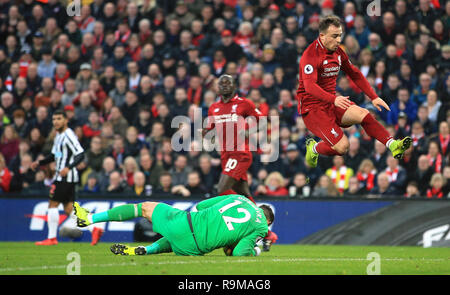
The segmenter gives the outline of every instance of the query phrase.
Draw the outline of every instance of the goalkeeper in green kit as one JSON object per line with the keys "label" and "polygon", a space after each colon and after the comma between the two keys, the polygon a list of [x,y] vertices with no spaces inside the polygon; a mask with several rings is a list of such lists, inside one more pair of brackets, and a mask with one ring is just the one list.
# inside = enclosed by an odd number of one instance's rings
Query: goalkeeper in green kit
{"label": "goalkeeper in green kit", "polygon": [[243,195],[226,195],[204,200],[196,205],[197,212],[188,212],[174,208],[164,203],[152,202],[145,202],[137,204],[130,204],[119,206],[103,212],[92,214],[75,202],[74,207],[78,227],[84,227],[94,223],[112,221],[123,221],[143,216],[153,223],[153,230],[164,237],[148,246],[129,247],[121,244],[115,244],[110,248],[114,254],[129,255],[143,255],[173,252],[178,255],[203,255],[216,249],[224,247],[226,254],[234,256],[256,256],[260,254],[260,250],[256,245],[257,240],[266,236],[268,231],[268,226],[272,224],[274,219],[274,214],[271,208],[266,205],[257,206]]}

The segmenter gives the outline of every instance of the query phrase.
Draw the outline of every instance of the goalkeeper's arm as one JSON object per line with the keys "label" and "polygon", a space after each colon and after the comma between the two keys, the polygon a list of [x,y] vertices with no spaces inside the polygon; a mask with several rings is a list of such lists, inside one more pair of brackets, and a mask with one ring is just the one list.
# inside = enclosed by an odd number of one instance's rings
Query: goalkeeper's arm
{"label": "goalkeeper's arm", "polygon": [[247,236],[240,240],[234,249],[232,253],[232,256],[258,256],[261,252],[259,248],[255,246],[255,241],[259,236],[256,232]]}

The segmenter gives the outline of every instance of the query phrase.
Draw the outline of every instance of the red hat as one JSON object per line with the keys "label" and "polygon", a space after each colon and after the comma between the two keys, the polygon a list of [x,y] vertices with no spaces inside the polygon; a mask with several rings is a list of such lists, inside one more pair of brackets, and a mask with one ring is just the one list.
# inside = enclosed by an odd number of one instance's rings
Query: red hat
{"label": "red hat", "polygon": [[269,6],[269,10],[274,10],[279,11],[279,9],[278,5],[274,4],[272,4]]}
{"label": "red hat", "polygon": [[334,4],[332,0],[325,0],[322,4],[322,8],[325,9],[332,9],[334,8]]}
{"label": "red hat", "polygon": [[64,107],[64,111],[74,111],[74,106],[72,105],[68,105]]}
{"label": "red hat", "polygon": [[222,31],[221,36],[224,37],[233,36],[232,32],[230,30],[226,29]]}
{"label": "red hat", "polygon": [[316,21],[319,22],[320,20],[320,16],[316,13],[314,13],[309,19],[309,23],[312,23]]}

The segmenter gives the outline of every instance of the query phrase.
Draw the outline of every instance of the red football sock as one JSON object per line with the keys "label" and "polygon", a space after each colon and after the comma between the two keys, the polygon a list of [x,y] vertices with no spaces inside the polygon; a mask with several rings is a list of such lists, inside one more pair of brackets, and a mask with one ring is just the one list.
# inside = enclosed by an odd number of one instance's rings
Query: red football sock
{"label": "red football sock", "polygon": [[332,156],[335,155],[340,155],[340,154],[324,141],[320,141],[319,143],[315,145],[315,148],[316,152],[322,155]]}
{"label": "red football sock", "polygon": [[384,126],[377,121],[372,114],[371,115],[370,113],[366,115],[361,123],[361,125],[369,136],[376,139],[385,145],[389,140],[393,138],[389,133]]}

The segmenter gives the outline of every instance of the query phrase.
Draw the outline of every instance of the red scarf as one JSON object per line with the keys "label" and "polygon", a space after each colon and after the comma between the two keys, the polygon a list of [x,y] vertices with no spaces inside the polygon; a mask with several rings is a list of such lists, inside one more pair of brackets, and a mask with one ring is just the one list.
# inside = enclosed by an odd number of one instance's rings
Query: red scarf
{"label": "red scarf", "polygon": [[440,173],[441,172],[442,164],[442,155],[440,154],[438,154],[436,158],[433,158],[429,155],[427,155],[427,157],[429,161],[430,166],[433,166],[433,162],[435,165],[435,169],[434,169],[436,173]]}
{"label": "red scarf", "polygon": [[[336,186],[339,192],[342,193],[344,192],[345,188],[345,181],[347,174],[347,167],[345,166],[341,166],[337,172],[337,166],[333,166],[332,169],[331,178],[333,182]],[[339,173],[339,180],[337,177],[337,173]]]}
{"label": "red scarf", "polygon": [[427,198],[431,198],[435,197],[439,198],[439,199],[443,197],[443,193],[441,189],[432,188],[427,190]]}
{"label": "red scarf", "polygon": [[201,34],[197,36],[194,36],[192,40],[192,44],[196,46],[200,46],[200,42],[203,38],[204,40],[205,35],[203,34]]}
{"label": "red scarf", "polygon": [[158,117],[158,113],[159,115],[157,108],[157,106],[156,105],[152,105],[151,109],[151,113],[154,118]]}
{"label": "red scarf", "polygon": [[95,39],[94,43],[99,46],[102,45],[104,37],[104,34],[100,34],[102,35],[94,35],[94,41]]}
{"label": "red scarf", "polygon": [[450,140],[450,136],[448,134],[446,138],[445,138],[440,134],[439,136],[441,148],[442,150],[442,154],[445,155],[447,150],[448,145]]}
{"label": "red scarf", "polygon": [[116,41],[120,41],[122,43],[126,43],[128,40],[131,34],[131,32],[129,29],[125,34],[121,35],[118,29],[115,33],[115,39]]}
{"label": "red scarf", "polygon": [[389,182],[393,182],[396,181],[398,175],[399,169],[397,168],[392,171],[389,167],[387,167],[385,172],[388,176],[389,180]]}
{"label": "red scarf", "polygon": [[85,19],[80,23],[79,22],[78,26],[80,30],[85,30],[89,24],[95,21],[95,18],[94,18],[90,16],[91,17],[89,17]]}
{"label": "red scarf", "polygon": [[282,105],[284,104],[279,103],[278,106],[279,111],[282,112],[284,108],[289,108],[293,106],[293,103],[291,102],[286,106]]}
{"label": "red scarf", "polygon": [[360,182],[366,182],[366,190],[369,191],[375,186],[375,182],[376,170],[372,170],[369,174],[360,172],[357,173],[357,177]]}
{"label": "red scarf", "polygon": [[30,64],[30,62],[28,61],[19,60],[19,66],[20,70],[19,71],[19,77],[21,77],[26,78],[27,74],[27,71]]}
{"label": "red scarf", "polygon": [[412,134],[411,136],[413,140],[413,146],[415,147],[417,146],[420,139],[424,137],[424,136],[423,132],[421,135],[416,135]]}
{"label": "red scarf", "polygon": [[222,62],[214,61],[213,64],[214,68],[216,72],[216,73],[221,72],[226,63],[226,59],[225,60],[224,58]]}
{"label": "red scarf", "polygon": [[70,76],[70,72],[68,71],[66,71],[65,75],[63,77],[59,77],[56,73],[54,77],[55,81],[55,89],[59,90],[60,92],[64,92],[64,83]]}
{"label": "red scarf", "polygon": [[202,88],[201,86],[196,89],[195,90],[190,87],[188,88],[187,95],[188,100],[191,104],[194,103],[195,105],[199,105],[201,100],[202,92]]}

